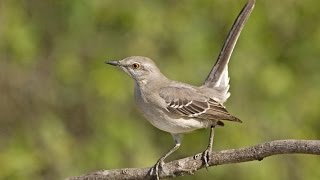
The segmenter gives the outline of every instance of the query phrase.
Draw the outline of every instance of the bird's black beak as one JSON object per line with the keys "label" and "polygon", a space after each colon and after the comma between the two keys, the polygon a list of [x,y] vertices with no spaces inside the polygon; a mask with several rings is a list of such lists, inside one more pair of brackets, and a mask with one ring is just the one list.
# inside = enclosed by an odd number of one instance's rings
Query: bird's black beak
{"label": "bird's black beak", "polygon": [[119,61],[107,61],[104,63],[115,66],[119,66],[120,65]]}

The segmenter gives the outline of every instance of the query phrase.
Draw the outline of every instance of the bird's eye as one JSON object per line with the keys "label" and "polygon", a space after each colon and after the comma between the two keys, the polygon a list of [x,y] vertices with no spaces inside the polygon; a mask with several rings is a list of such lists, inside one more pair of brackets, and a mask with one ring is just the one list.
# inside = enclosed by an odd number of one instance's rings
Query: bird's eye
{"label": "bird's eye", "polygon": [[133,69],[139,69],[140,68],[140,64],[138,63],[133,63],[132,66]]}

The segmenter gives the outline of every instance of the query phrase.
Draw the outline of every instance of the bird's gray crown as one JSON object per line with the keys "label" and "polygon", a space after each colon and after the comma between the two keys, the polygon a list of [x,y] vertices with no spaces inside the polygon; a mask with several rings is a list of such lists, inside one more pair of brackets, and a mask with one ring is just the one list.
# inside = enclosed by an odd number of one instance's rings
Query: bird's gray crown
{"label": "bird's gray crown", "polygon": [[151,80],[156,76],[163,76],[160,71],[156,65],[150,58],[141,56],[131,56],[124,59],[117,61],[109,61],[105,63],[119,67],[139,83]]}

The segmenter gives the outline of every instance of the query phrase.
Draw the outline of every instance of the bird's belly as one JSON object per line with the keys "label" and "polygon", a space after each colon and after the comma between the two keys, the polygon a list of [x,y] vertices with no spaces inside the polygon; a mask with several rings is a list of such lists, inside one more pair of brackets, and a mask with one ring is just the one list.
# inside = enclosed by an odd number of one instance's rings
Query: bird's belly
{"label": "bird's belly", "polygon": [[150,108],[150,104],[148,108],[139,108],[143,113],[143,114],[148,121],[154,126],[161,130],[171,133],[185,133],[193,131],[197,129],[205,128],[209,126],[209,124],[204,121],[199,120],[195,119],[183,118],[173,118],[167,115],[167,113],[160,110],[157,110],[157,108]]}

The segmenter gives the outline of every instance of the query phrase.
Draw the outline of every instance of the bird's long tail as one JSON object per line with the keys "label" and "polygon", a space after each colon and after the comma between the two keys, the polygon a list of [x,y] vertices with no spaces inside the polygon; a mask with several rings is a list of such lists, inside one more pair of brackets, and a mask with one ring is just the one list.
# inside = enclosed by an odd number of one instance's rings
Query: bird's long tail
{"label": "bird's long tail", "polygon": [[255,4],[255,0],[248,0],[246,4],[241,11],[235,21],[232,27],[222,48],[215,64],[211,70],[205,81],[203,85],[209,88],[214,88],[229,97],[228,93],[229,87],[228,64],[229,60],[242,29],[244,26],[253,9]]}

